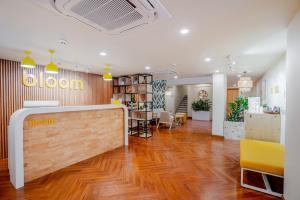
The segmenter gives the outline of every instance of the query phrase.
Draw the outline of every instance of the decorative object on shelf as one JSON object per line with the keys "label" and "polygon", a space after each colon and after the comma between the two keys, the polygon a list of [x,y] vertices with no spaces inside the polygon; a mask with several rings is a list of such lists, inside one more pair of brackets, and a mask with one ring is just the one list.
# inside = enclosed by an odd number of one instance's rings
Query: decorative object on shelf
{"label": "decorative object on shelf", "polygon": [[211,110],[210,112],[211,106],[212,104],[210,100],[206,99],[200,99],[192,103],[192,119],[195,120],[199,120],[210,121],[211,119]]}
{"label": "decorative object on shelf", "polygon": [[115,99],[122,99],[123,104],[127,106],[129,111],[128,113],[129,115],[129,134],[133,136],[139,136],[137,137],[147,138],[151,137],[153,132],[151,123],[153,119],[153,103],[152,99],[153,89],[152,90],[153,76],[150,74],[136,74],[132,75],[117,77],[113,77],[113,87],[114,95],[113,95]]}
{"label": "decorative object on shelf", "polygon": [[115,105],[119,105],[120,104],[120,100],[117,99],[113,101],[114,106]]}
{"label": "decorative object on shelf", "polygon": [[36,64],[34,60],[30,57],[31,51],[29,50],[25,50],[25,52],[26,56],[21,60],[21,67],[28,68],[35,68],[36,66]]}
{"label": "decorative object on shelf", "polygon": [[59,71],[57,66],[53,61],[53,56],[55,52],[54,50],[50,49],[48,50],[50,54],[50,63],[47,64],[45,68],[46,73],[53,74],[58,74]]}
{"label": "decorative object on shelf", "polygon": [[273,107],[273,112],[279,114],[280,114],[280,107],[276,106]]}
{"label": "decorative object on shelf", "polygon": [[103,76],[103,80],[108,81],[112,81],[112,75],[110,71],[110,64],[105,64],[104,72]]}
{"label": "decorative object on shelf", "polygon": [[253,87],[253,82],[251,78],[252,77],[247,76],[247,72],[245,71],[243,76],[241,76],[238,82],[238,87],[241,92],[250,92]]}
{"label": "decorative object on shelf", "polygon": [[263,112],[269,114],[280,114],[280,109],[281,111],[280,107],[276,106],[275,106],[272,108],[267,106],[263,108]]}

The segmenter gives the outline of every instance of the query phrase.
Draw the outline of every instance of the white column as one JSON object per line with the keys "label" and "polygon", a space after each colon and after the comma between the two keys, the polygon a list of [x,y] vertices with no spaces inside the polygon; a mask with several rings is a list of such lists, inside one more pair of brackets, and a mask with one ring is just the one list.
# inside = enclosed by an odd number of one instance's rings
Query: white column
{"label": "white column", "polygon": [[286,200],[296,200],[300,199],[300,192],[299,188],[300,182],[300,155],[299,157],[300,149],[300,125],[299,121],[300,111],[300,82],[299,78],[300,72],[300,13],[299,11],[288,28],[287,47],[287,75],[286,82],[287,80],[286,105],[286,144],[285,167],[284,190],[284,195]]}
{"label": "white column", "polygon": [[226,106],[227,86],[227,78],[226,74],[223,74],[219,73],[217,74],[213,74],[213,94],[212,119],[212,134],[215,135],[223,136],[224,135],[223,130],[223,126],[225,118],[226,112]]}

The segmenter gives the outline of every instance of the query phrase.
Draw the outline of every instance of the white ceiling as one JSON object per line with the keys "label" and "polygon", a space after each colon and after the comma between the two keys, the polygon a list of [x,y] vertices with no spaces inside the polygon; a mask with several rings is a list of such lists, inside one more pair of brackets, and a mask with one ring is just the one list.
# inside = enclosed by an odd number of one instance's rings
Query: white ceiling
{"label": "white ceiling", "polygon": [[[179,77],[193,77],[210,74],[216,70],[227,71],[227,61],[225,57],[230,53],[236,62],[234,74],[247,70],[253,78],[259,77],[269,66],[285,52],[286,40],[285,42],[286,29],[291,19],[299,8],[299,0],[160,0],[172,15],[172,19],[163,20],[128,32],[118,36],[108,36],[73,19],[61,15],[54,11],[43,6],[49,4],[49,0],[0,0],[0,58],[19,60],[24,56],[23,51],[28,48],[33,52],[32,56],[41,64],[46,64],[49,59],[47,49],[52,48],[57,51],[56,60],[61,63],[61,67],[93,72],[100,73],[105,63],[110,63],[112,67],[112,73],[116,75],[143,72],[146,65],[150,65],[153,71],[170,70],[178,71]],[[179,33],[180,29],[184,27],[190,29],[190,34],[184,36]],[[68,40],[68,46],[63,46],[58,43],[60,39]],[[109,54],[105,58],[98,55],[100,51],[105,51]],[[212,61],[208,63],[204,62],[204,57],[211,57]]]}

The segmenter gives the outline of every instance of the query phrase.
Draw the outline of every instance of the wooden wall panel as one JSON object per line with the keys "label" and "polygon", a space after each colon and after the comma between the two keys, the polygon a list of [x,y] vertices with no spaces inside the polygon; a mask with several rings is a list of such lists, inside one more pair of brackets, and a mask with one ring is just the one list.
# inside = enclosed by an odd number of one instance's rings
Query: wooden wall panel
{"label": "wooden wall panel", "polygon": [[[82,111],[42,114],[36,114],[28,116],[25,120],[24,125],[24,169],[25,183],[35,179],[63,168],[111,150],[115,149],[124,145],[124,116],[123,109],[112,109],[108,110],[102,110]],[[50,121],[54,123],[32,126],[31,122],[35,122],[46,121]]]}
{"label": "wooden wall panel", "polygon": [[20,62],[4,60],[0,59],[0,132],[0,159],[7,158],[7,128],[11,114],[17,110],[22,108],[24,100],[58,100],[61,106],[78,105],[93,105],[110,103],[110,99],[112,98],[112,83],[105,81],[98,75],[61,69],[59,75],[51,75],[56,78],[79,79],[84,82],[84,90],[64,89],[59,88],[33,87],[27,87],[22,84],[22,76],[24,69],[27,73],[34,74],[37,78],[40,72],[43,72],[44,77],[50,76],[44,73],[44,66],[39,66],[34,69],[25,69],[20,67]]}
{"label": "wooden wall panel", "polygon": [[231,111],[230,110],[229,104],[234,102],[237,98],[239,95],[239,89],[237,88],[228,88],[227,91],[227,97],[226,112],[227,112],[226,116],[229,115]]}

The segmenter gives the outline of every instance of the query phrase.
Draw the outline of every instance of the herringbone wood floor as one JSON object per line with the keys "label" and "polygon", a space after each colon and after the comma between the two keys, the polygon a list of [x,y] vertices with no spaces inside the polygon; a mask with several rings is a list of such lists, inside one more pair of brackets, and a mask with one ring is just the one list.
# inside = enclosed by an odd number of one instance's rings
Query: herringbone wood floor
{"label": "herringbone wood floor", "polygon": [[211,128],[211,123],[188,121],[187,125],[174,129],[170,132],[166,129],[161,129],[155,132],[154,137],[147,140],[130,137],[130,144],[129,148],[121,148],[90,159],[66,168],[26,184],[24,188],[17,190],[14,189],[9,182],[8,172],[3,163],[0,166],[0,199],[40,199],[44,200],[49,199],[61,200],[75,199],[73,200],[88,199],[112,199],[121,200],[126,199],[133,200],[168,199],[175,200],[180,199],[187,200],[191,199],[208,200],[234,200],[238,199],[249,200],[278,199],[249,190],[241,188],[239,183],[240,179],[239,158],[239,143],[235,141],[224,141],[224,139],[210,136]]}

